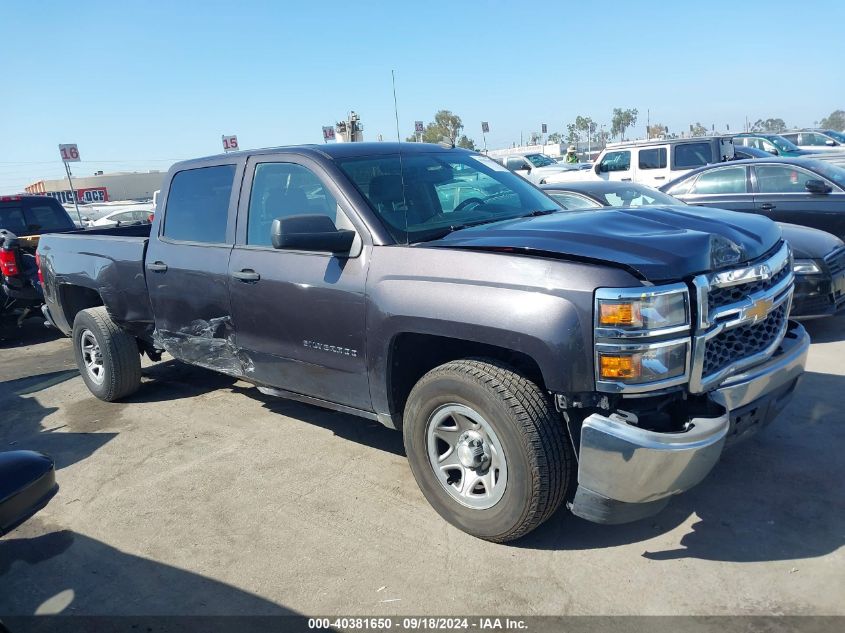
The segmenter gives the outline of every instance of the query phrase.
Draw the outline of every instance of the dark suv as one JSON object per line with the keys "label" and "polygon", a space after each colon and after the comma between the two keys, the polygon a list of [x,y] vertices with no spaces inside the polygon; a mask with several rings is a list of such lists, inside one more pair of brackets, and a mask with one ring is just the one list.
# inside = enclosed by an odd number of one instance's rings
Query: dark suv
{"label": "dark suv", "polygon": [[15,195],[11,196],[0,196],[0,283],[0,314],[19,312],[22,319],[44,302],[37,274],[36,251],[40,234],[68,232],[76,228],[69,215],[58,201],[48,196]]}

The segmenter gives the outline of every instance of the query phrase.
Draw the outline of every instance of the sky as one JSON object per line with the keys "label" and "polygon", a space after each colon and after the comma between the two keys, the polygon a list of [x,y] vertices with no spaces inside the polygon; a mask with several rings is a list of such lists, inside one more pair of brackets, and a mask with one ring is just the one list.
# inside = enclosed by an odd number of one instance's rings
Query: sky
{"label": "sky", "polygon": [[412,0],[336,2],[183,0],[128,2],[2,0],[0,12],[0,193],[13,193],[36,180],[64,177],[57,144],[78,143],[83,162],[72,165],[73,172],[166,170],[176,160],[221,152],[221,134],[237,134],[242,149],[322,141],[321,127],[344,119],[350,109],[360,114],[366,140],[397,139],[391,73],[395,70],[400,136],[412,135],[414,120],[430,121],[438,109],[448,109],[462,117],[466,134],[482,146],[481,121],[489,121],[488,148],[508,147],[547,122],[550,132],[561,131],[580,114],[609,127],[613,108],[637,108],[641,116],[628,137],[644,136],[647,118],[679,131],[696,122],[738,132],[746,120],[780,117],[790,126],[809,126],[837,109],[845,109],[845,1],[741,1],[512,1]]}

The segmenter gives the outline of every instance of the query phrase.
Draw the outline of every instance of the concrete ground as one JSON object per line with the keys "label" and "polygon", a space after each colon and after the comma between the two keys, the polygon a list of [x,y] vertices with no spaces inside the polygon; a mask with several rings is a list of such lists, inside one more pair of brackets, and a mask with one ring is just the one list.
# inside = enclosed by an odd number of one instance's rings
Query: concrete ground
{"label": "concrete ground", "polygon": [[601,527],[560,512],[534,533],[511,545],[494,545],[474,539],[440,520],[418,491],[405,460],[400,435],[364,420],[262,395],[245,383],[170,361],[145,366],[143,388],[126,403],[108,404],[92,398],[75,369],[69,342],[30,320],[22,330],[0,329],[0,449],[40,449],[56,457],[61,491],[39,515],[0,541],[0,615],[44,613],[87,614],[444,614],[844,614],[845,544],[845,405],[845,318],[808,325],[814,338],[808,371],[789,410],[764,433],[725,456],[710,477],[655,518],[627,526]]}

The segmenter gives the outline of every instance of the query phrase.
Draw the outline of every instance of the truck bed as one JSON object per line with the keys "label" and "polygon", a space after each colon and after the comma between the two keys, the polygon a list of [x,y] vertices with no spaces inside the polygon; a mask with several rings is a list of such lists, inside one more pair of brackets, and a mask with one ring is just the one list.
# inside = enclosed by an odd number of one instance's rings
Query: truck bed
{"label": "truck bed", "polygon": [[70,333],[79,302],[89,302],[98,297],[116,322],[139,337],[151,333],[153,325],[153,316],[147,292],[144,263],[151,225],[131,225],[127,226],[81,230],[60,234],[48,234],[41,236],[38,251],[45,280],[45,301],[54,324],[66,334]]}

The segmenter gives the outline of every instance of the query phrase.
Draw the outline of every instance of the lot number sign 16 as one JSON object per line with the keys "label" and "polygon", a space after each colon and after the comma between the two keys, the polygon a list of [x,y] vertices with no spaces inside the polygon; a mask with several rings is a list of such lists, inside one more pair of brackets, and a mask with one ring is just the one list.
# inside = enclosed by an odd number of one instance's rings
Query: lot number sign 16
{"label": "lot number sign 16", "polygon": [[76,144],[60,144],[59,147],[61,157],[64,162],[80,162],[80,155]]}
{"label": "lot number sign 16", "polygon": [[222,140],[224,152],[235,151],[239,150],[239,147],[237,138],[235,135],[229,136],[222,136]]}

